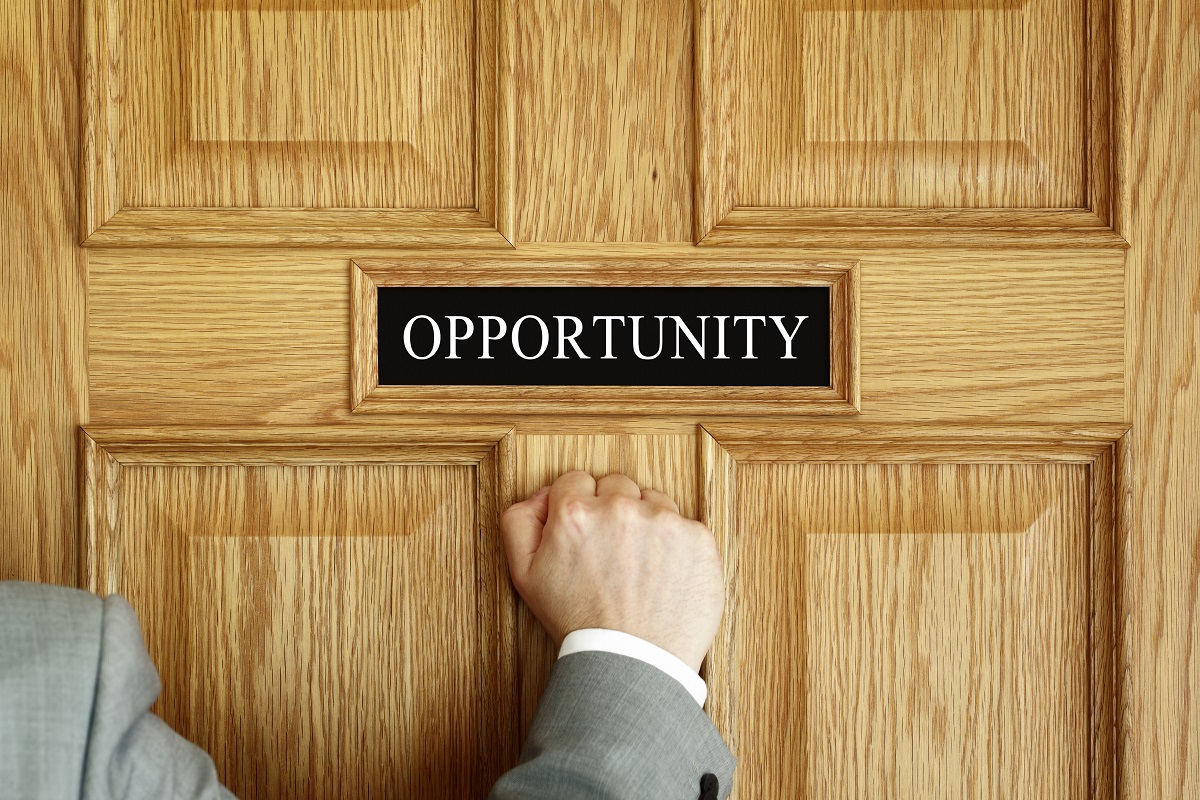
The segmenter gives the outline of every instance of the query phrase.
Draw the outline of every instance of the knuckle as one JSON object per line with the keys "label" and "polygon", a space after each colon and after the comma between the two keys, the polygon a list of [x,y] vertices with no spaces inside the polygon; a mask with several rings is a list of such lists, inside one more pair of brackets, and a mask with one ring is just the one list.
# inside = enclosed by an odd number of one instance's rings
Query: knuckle
{"label": "knuckle", "polygon": [[570,497],[563,500],[559,506],[559,516],[568,522],[577,523],[585,521],[589,515],[588,505],[583,498],[575,497]]}
{"label": "knuckle", "polygon": [[619,519],[623,521],[629,521],[635,519],[639,513],[639,501],[623,496],[619,496],[610,498],[609,503],[610,511]]}

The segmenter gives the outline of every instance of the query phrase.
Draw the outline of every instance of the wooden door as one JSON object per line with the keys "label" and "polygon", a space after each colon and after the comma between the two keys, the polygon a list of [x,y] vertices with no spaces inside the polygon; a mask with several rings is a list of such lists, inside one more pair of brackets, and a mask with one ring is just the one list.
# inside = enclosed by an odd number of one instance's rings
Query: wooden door
{"label": "wooden door", "polygon": [[[513,594],[497,538],[497,512],[567,470],[623,471],[713,527],[724,556],[729,602],[706,672],[710,714],[739,757],[736,797],[1190,797],[1197,789],[1195,585],[1200,452],[1194,391],[1197,235],[1196,20],[1175,4],[1131,18],[1129,0],[802,0],[344,0],[85,0],[77,10],[8,1],[23,96],[42,101],[29,121],[6,109],[5,174],[30,200],[5,210],[10,318],[1,367],[12,388],[0,496],[12,510],[0,576],[53,580],[126,595],[138,611],[165,686],[155,711],[213,754],[221,777],[240,797],[479,797],[517,757],[553,660],[553,646]],[[378,286],[435,285],[826,285],[831,287],[831,383],[819,389],[762,391],[379,386],[373,330]]]}

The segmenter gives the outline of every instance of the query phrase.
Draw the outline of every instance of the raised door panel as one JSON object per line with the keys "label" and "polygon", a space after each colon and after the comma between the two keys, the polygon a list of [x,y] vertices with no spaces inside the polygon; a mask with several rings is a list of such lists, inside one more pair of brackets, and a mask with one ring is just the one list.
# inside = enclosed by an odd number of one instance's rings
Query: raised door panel
{"label": "raised door panel", "polygon": [[87,244],[195,243],[204,244],[454,243],[508,245],[496,229],[506,226],[497,207],[497,3],[462,0],[359,0],[349,3],[279,0],[247,3],[240,0],[89,0],[85,22],[85,183],[84,234]]}
{"label": "raised door panel", "polygon": [[965,437],[936,442],[797,443],[792,454],[747,451],[736,461],[714,442],[708,454],[709,516],[720,537],[731,583],[726,622],[710,659],[711,713],[739,755],[738,797],[1111,797],[1115,684],[1112,670],[1114,581],[1114,455],[1105,447],[1092,456],[1050,442],[1011,451]]}
{"label": "raised door panel", "polygon": [[140,616],[148,649],[163,678],[164,690],[154,710],[179,732],[212,754],[223,782],[242,798],[409,796],[454,798],[481,795],[516,756],[516,697],[512,691],[513,604],[495,530],[499,473],[496,451],[426,446],[426,457],[332,436],[265,446],[244,441],[214,450],[202,441],[175,441],[149,453],[135,451],[130,437],[97,433],[84,439],[86,582],[94,591],[124,594]]}
{"label": "raised door panel", "polygon": [[741,205],[861,208],[1070,208],[1084,205],[1084,0],[1037,0],[1004,2],[784,2],[741,0],[737,12],[748,24],[739,37],[739,161],[736,186]]}
{"label": "raised door panel", "polygon": [[702,4],[697,30],[699,160],[698,237],[711,244],[834,243],[860,247],[917,242],[926,246],[1041,243],[1123,247],[1126,116],[1124,86],[1128,41],[1120,28],[1126,14],[1124,0],[989,0],[885,2],[846,0],[714,0]]}

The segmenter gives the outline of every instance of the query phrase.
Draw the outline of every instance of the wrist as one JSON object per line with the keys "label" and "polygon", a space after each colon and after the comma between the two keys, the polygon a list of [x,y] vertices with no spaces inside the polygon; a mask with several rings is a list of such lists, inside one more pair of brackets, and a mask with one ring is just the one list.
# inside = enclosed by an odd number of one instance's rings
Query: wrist
{"label": "wrist", "polygon": [[698,669],[671,652],[650,641],[626,632],[607,628],[582,628],[569,632],[564,638],[557,657],[562,658],[573,653],[589,651],[605,651],[634,658],[657,668],[676,680],[702,706],[707,696],[707,687],[704,681],[698,674]]}

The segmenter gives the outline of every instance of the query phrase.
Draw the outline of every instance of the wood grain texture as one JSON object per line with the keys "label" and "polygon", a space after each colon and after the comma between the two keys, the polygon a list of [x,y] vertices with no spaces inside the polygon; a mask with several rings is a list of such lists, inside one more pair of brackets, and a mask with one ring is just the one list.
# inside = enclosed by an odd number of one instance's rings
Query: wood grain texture
{"label": "wood grain texture", "polygon": [[514,3],[516,108],[517,236],[520,241],[691,241],[692,226],[693,127],[692,122],[692,17],[689,0],[643,3],[632,0],[539,0]]}
{"label": "wood grain texture", "polygon": [[[729,265],[694,263],[685,268],[669,262],[561,263],[542,261],[531,264],[516,260],[512,264],[461,265],[423,259],[416,261],[373,261],[351,262],[351,407],[355,412],[458,414],[552,414],[556,413],[669,415],[685,420],[700,414],[738,414],[755,416],[784,413],[854,414],[859,408],[859,289],[857,265],[828,263],[748,264]],[[830,380],[826,387],[624,386],[380,386],[378,371],[378,286],[448,286],[733,286],[808,285],[829,287],[829,328]]]}
{"label": "wood grain texture", "polygon": [[739,117],[738,200],[744,206],[823,208],[1069,208],[1085,206],[1083,158],[1085,17],[1083,0],[1037,0],[1025,3],[831,3],[812,5],[766,0],[741,0],[733,4],[743,23],[737,36]]}
{"label": "wood grain texture", "polygon": [[[1126,0],[1041,0],[1029,3],[792,3],[781,0],[696,0],[696,123],[698,127],[697,240],[705,244],[856,246],[1020,246],[1019,228],[997,228],[989,210],[1024,209],[1037,240],[1048,246],[1124,247],[1127,215],[1128,45]],[[1101,223],[1082,230],[1055,226],[1063,217],[1037,210],[1072,209]],[[936,224],[907,213],[920,208],[948,211]]]}
{"label": "wood grain texture", "polygon": [[316,245],[368,241],[399,246],[430,244],[506,247],[511,234],[510,123],[511,103],[497,85],[501,26],[498,3],[463,0],[375,1],[336,7],[274,2],[248,6],[239,0],[176,0],[148,4],[135,0],[89,0],[84,5],[84,127],[82,237],[90,246],[187,243],[207,245],[270,244]]}
{"label": "wood grain texture", "polygon": [[739,462],[933,463],[1041,463],[1046,462],[1090,464],[1105,454],[1129,430],[1127,425],[1062,426],[1058,425],[977,425],[949,422],[900,424],[872,422],[859,418],[778,422],[771,420],[706,422],[703,427],[704,435],[718,440],[722,449]]}
{"label": "wood grain texture", "polygon": [[77,18],[72,4],[47,4],[14,0],[0,4],[0,57],[5,99],[0,105],[0,537],[0,578],[72,584],[77,574],[76,541],[77,424],[87,416],[85,295],[87,282],[86,262],[74,247],[75,235],[78,102],[76,67]]}
{"label": "wood grain texture", "polygon": [[1131,248],[1128,267],[1130,436],[1132,535],[1124,558],[1124,706],[1121,710],[1121,786],[1124,797],[1157,797],[1175,800],[1200,796],[1200,581],[1200,266],[1197,255],[1200,238],[1200,10],[1195,3],[1143,0],[1133,6],[1134,107]]}
{"label": "wood grain texture", "polygon": [[[695,519],[700,513],[697,442],[694,435],[524,435],[517,434],[513,444],[514,474],[514,499],[522,500],[568,471],[580,469],[599,477],[614,472],[621,472],[631,477],[640,487],[658,489],[674,499],[684,516]],[[521,705],[519,730],[523,742],[545,686],[556,652],[556,646],[525,605],[521,603],[518,615],[518,650]]]}
{"label": "wood grain texture", "polygon": [[[165,680],[156,712],[214,756],[222,780],[241,797],[365,796],[380,793],[437,797],[480,796],[517,757],[516,698],[512,692],[515,601],[507,580],[496,526],[498,501],[512,483],[505,439],[473,464],[326,463],[326,454],[301,437],[292,444],[308,463],[236,463],[171,464],[119,459],[89,436],[84,437],[84,520],[88,552],[85,585],[103,594],[120,591],[140,613],[148,648]],[[184,453],[189,448],[167,433],[122,439],[133,446],[155,437]],[[194,431],[195,449],[204,456],[209,441]],[[119,432],[99,430],[99,440],[112,440]],[[441,453],[433,446],[423,457],[438,461]],[[119,441],[111,450],[128,458]]]}
{"label": "wood grain texture", "polygon": [[739,746],[739,796],[1089,797],[1090,719],[1088,537],[1090,524],[1088,468],[1082,465],[877,465],[791,464],[738,466],[737,603],[739,642],[729,673],[737,683],[735,724]]}
{"label": "wood grain texture", "polygon": [[[92,419],[103,424],[194,424],[207,418],[250,423],[314,424],[351,418],[350,258],[367,269],[399,263],[394,254],[237,251],[120,253],[106,250],[91,253],[90,382]],[[977,251],[895,252],[874,253],[859,263],[861,410],[867,420],[1074,423],[1124,423],[1123,260],[1121,253],[1013,252],[1000,259]],[[674,279],[694,281],[770,269],[788,271],[807,263],[843,264],[863,255],[849,251],[762,251],[718,248],[698,255],[693,247],[670,245],[607,246],[602,253],[587,245],[534,247],[496,256],[436,251],[404,258],[403,263],[437,263],[448,282],[489,281],[514,270],[520,274],[554,265],[586,265],[621,272],[621,280],[643,283]],[[604,433],[601,422],[543,415],[521,419],[524,426],[583,425]],[[696,419],[678,420],[643,410],[626,421],[686,430]],[[481,414],[475,420],[511,424],[512,413]],[[254,281],[245,279],[248,263],[254,263]]]}

